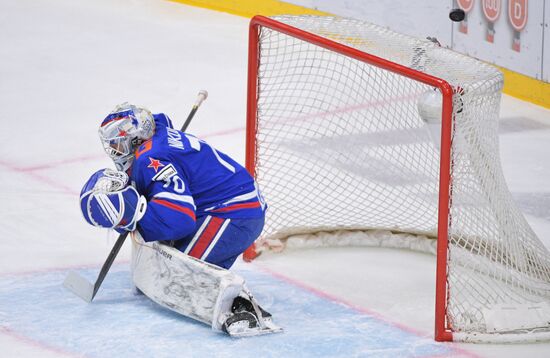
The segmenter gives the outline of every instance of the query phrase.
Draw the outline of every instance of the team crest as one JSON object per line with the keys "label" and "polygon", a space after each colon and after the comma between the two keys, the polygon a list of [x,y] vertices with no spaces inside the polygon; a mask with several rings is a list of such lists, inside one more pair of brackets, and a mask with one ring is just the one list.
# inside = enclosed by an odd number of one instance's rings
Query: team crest
{"label": "team crest", "polygon": [[148,166],[148,168],[152,168],[156,171],[154,172],[157,173],[159,168],[162,167],[166,166],[159,161],[161,160],[152,159],[154,158],[149,157],[150,161],[150,163]]}

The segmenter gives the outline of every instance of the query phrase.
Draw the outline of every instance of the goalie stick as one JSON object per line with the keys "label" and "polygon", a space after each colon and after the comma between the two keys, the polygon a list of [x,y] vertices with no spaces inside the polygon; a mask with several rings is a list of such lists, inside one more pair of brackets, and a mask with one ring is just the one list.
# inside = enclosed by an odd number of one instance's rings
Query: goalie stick
{"label": "goalie stick", "polygon": [[[120,234],[101,269],[97,278],[94,284],[91,283],[86,279],[74,271],[69,272],[63,283],[63,286],[87,302],[91,302],[97,293],[105,277],[126,239],[129,233],[127,230],[125,233]],[[195,102],[186,120],[181,129],[182,133],[186,130],[195,114],[197,110],[208,95],[207,90],[201,90],[198,94]]]}

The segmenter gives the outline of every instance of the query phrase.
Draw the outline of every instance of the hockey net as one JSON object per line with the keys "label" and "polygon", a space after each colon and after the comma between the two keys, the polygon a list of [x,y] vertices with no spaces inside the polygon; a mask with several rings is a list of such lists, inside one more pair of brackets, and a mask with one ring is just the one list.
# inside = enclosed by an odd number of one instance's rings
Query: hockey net
{"label": "hockey net", "polygon": [[[526,341],[550,338],[550,254],[534,233],[513,202],[502,173],[498,151],[497,123],[503,79],[501,73],[491,66],[439,46],[431,41],[411,38],[365,22],[342,18],[304,16],[268,18],[257,16],[250,25],[247,144],[247,168],[255,177],[269,206],[264,232],[255,246],[247,251],[245,258],[251,259],[268,248],[280,250],[287,245],[314,245],[310,239],[318,237],[323,244],[337,244],[345,231],[353,233],[342,240],[358,246],[364,237],[371,239],[372,245],[406,247],[437,253],[436,312],[436,339],[474,341]],[[421,245],[419,238],[432,238],[431,243]]]}

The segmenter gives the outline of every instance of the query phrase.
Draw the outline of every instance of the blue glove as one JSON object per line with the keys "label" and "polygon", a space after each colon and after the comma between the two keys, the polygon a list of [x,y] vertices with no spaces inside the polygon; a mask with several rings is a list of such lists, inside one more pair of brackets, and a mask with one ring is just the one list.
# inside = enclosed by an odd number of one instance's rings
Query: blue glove
{"label": "blue glove", "polygon": [[135,188],[128,184],[128,177],[125,173],[109,169],[101,169],[92,175],[83,188],[80,195],[80,204],[81,210],[86,221],[91,225],[100,227],[120,229],[131,231],[135,230],[138,221],[142,218],[145,213],[147,205],[146,199],[137,192]]}

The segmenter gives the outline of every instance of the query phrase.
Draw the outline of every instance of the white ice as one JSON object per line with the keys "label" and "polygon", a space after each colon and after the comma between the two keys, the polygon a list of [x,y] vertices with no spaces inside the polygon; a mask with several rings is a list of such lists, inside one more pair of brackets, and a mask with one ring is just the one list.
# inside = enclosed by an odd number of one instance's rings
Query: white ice
{"label": "white ice", "polygon": [[[0,217],[0,281],[28,282],[28,296],[22,296],[23,301],[53,301],[51,297],[37,298],[36,280],[42,278],[58,282],[69,268],[83,269],[93,278],[116,238],[86,224],[79,211],[78,196],[82,184],[94,170],[112,165],[103,152],[96,133],[99,122],[116,103],[130,101],[169,114],[175,122],[185,119],[199,89],[207,89],[211,94],[188,129],[243,162],[246,94],[247,19],[161,0],[0,0],[0,198],[3,205]],[[261,278],[262,285],[276,293],[281,277],[300,293],[309,292],[332,302],[346,303],[358,312],[366,312],[409,329],[419,336],[432,339],[435,259],[428,255],[387,249],[329,248],[290,252],[262,257],[253,264],[237,263],[236,268],[245,275]],[[509,187],[529,222],[546,245],[550,244],[550,111],[504,95],[502,106],[500,138],[503,168]],[[89,354],[75,347],[69,349],[37,341],[29,332],[47,328],[30,324],[28,331],[12,329],[8,324],[13,316],[24,316],[20,306],[4,305],[0,307],[0,355],[7,357],[58,357]],[[448,355],[495,357],[542,357],[550,355],[550,343],[525,345],[446,344]],[[115,266],[115,274],[107,277],[105,285],[116,283],[120,273],[122,283],[130,247],[126,244]],[[235,355],[235,344],[224,347],[223,342],[215,346],[219,355]],[[103,307],[119,304],[117,296],[107,289]],[[145,304],[122,291],[122,295],[138,307]],[[101,336],[89,336],[96,345],[102,345]],[[343,328],[339,333],[344,339],[354,338]],[[47,327],[56,328],[53,314]],[[181,346],[194,337],[183,336]],[[278,356],[274,348],[268,355]],[[259,343],[269,346],[269,339]],[[317,332],[311,331],[313,341]]]}

